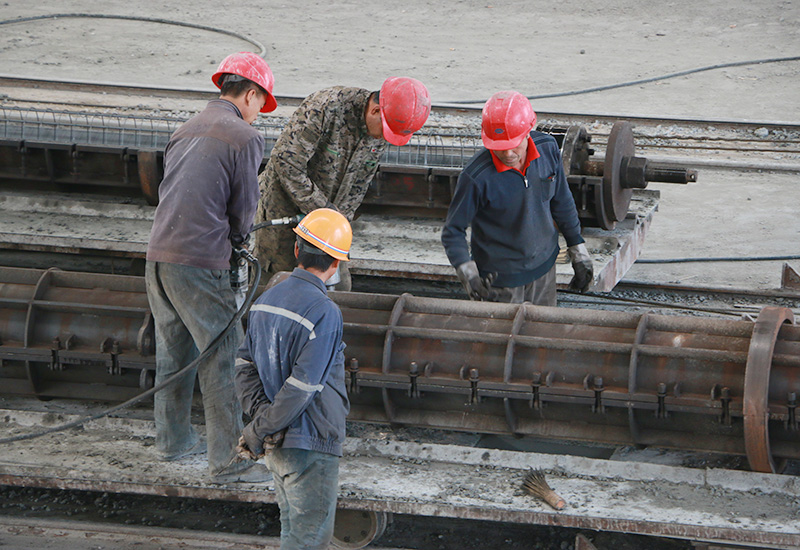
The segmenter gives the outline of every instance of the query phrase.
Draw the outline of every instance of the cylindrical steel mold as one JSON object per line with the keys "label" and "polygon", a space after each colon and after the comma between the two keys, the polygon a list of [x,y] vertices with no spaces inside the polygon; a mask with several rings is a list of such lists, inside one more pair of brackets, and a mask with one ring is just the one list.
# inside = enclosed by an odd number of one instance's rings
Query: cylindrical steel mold
{"label": "cylindrical steel mold", "polygon": [[[747,455],[754,470],[779,471],[782,458],[800,458],[800,431],[796,409],[800,383],[800,331],[789,308],[764,307],[755,323],[750,321],[490,303],[390,295],[331,292],[331,296],[343,311],[347,377],[352,406],[349,419],[488,433],[501,433],[619,445],[646,445]],[[48,397],[62,396],[117,400],[152,383],[154,334],[142,278],[0,268],[0,351],[2,391]]]}

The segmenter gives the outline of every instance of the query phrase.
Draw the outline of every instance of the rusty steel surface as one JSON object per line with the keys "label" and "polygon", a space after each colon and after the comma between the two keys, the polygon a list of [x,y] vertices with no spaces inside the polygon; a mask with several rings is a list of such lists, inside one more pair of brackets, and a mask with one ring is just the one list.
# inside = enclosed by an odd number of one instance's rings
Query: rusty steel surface
{"label": "rusty steel surface", "polygon": [[[751,467],[755,470],[763,472],[776,472],[776,466],[770,451],[769,426],[770,413],[769,404],[770,393],[778,394],[782,388],[787,392],[787,406],[791,406],[793,399],[791,386],[770,388],[770,374],[778,335],[784,324],[794,325],[794,315],[788,308],[766,307],[759,314],[754,327],[745,370],[744,395],[744,424],[746,452]],[[791,422],[788,413],[786,423]]]}
{"label": "rusty steel surface", "polygon": [[125,400],[149,386],[152,377],[147,374],[154,368],[152,356],[155,344],[152,321],[142,279],[118,276],[110,278],[101,275],[50,270],[46,271],[2,268],[0,278],[0,359],[6,392],[27,395],[96,398],[98,384],[105,386],[104,395],[114,400]]}
{"label": "rusty steel surface", "polygon": [[[642,445],[746,455],[755,471],[774,471],[773,459],[800,459],[800,433],[796,412],[796,395],[800,390],[800,332],[788,308],[765,308],[757,322],[566,308],[553,308],[391,295],[332,292],[331,296],[343,311],[349,396],[352,404],[349,419],[474,432],[524,435],[615,445]],[[154,363],[153,329],[142,278],[0,268],[0,354],[4,392],[12,394],[101,398],[116,400],[151,386]]]}

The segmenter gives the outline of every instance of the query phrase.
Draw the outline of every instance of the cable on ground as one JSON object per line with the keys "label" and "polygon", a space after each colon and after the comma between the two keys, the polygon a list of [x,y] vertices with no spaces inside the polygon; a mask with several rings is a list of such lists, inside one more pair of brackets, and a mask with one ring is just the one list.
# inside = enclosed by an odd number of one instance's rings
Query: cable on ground
{"label": "cable on ground", "polygon": [[800,260],[800,255],[784,255],[782,256],[752,256],[730,257],[694,257],[678,258],[656,259],[637,259],[635,263],[640,264],[660,264],[683,263],[698,262],[702,263],[709,262],[731,262],[754,261],[777,261]]}
{"label": "cable on ground", "polygon": [[[725,68],[761,64],[796,61],[800,60],[800,56],[790,56],[788,57],[772,58],[715,64],[681,71],[653,77],[607,85],[594,87],[578,90],[526,96],[529,100],[563,97],[597,92],[665,80],[697,73]],[[458,100],[446,102],[452,104],[469,104],[484,103],[489,99],[479,99],[477,100]]]}
{"label": "cable on ground", "polygon": [[267,51],[265,46],[259,41],[237,32],[210,26],[184,22],[160,18],[155,18],[140,16],[114,15],[90,13],[64,13],[62,14],[55,14],[23,17],[7,20],[0,20],[0,25],[19,23],[48,19],[69,18],[85,18],[114,19],[157,23],[198,29],[231,36],[248,42],[259,49],[258,55],[263,58]]}

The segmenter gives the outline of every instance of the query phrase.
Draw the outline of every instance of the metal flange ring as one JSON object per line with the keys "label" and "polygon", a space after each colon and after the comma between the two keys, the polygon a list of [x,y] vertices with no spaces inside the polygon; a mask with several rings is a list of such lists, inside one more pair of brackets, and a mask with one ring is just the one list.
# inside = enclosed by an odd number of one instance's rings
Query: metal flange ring
{"label": "metal flange ring", "polygon": [[762,309],[753,328],[745,371],[743,406],[745,448],[751,470],[768,473],[776,473],[777,469],[771,453],[768,428],[769,414],[769,405],[768,401],[770,374],[775,345],[781,326],[785,323],[794,324],[794,316],[791,309],[771,306]]}
{"label": "metal flange ring", "polygon": [[606,217],[615,222],[624,220],[627,214],[632,195],[632,189],[624,187],[621,180],[623,176],[622,162],[625,157],[633,157],[635,152],[632,125],[627,122],[617,122],[613,126],[608,139],[603,171],[603,209]]}

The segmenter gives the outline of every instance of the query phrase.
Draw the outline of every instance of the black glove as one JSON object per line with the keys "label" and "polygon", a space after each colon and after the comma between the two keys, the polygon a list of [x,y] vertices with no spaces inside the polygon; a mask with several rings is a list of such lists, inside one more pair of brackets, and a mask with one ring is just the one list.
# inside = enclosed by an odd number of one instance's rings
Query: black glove
{"label": "black glove", "polygon": [[[239,442],[241,447],[243,442],[244,443],[242,451],[249,451],[255,458],[259,458],[265,454],[264,443],[263,438],[259,437],[255,432],[252,422],[247,425],[244,428]],[[240,449],[237,446],[237,451]],[[243,454],[241,451],[240,456]]]}
{"label": "black glove", "polygon": [[481,278],[475,261],[468,261],[455,268],[459,279],[462,283],[467,293],[471,299],[478,300],[483,300],[487,299],[492,295],[491,286],[491,279],[487,277],[486,281]]}
{"label": "black glove", "polygon": [[569,247],[567,252],[572,264],[574,275],[569,284],[569,289],[574,291],[585,292],[589,287],[593,281],[593,267],[591,258],[584,242]]}

